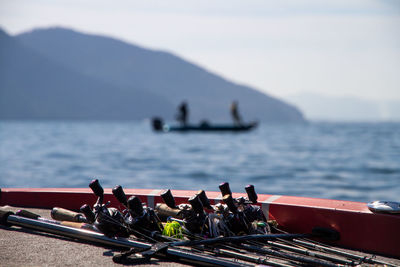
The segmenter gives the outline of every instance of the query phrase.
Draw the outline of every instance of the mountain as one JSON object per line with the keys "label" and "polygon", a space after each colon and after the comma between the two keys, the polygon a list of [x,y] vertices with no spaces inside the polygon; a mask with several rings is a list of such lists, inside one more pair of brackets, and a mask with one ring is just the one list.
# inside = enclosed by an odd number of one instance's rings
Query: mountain
{"label": "mountain", "polygon": [[[0,82],[0,93],[6,98],[5,102],[15,102],[16,108],[21,112],[20,117],[30,118],[31,110],[36,110],[37,117],[68,118],[127,119],[145,118],[158,115],[168,119],[173,119],[176,107],[182,100],[188,100],[190,112],[190,120],[195,121],[206,118],[212,121],[219,120],[230,120],[229,107],[232,100],[238,100],[240,110],[245,120],[258,119],[262,121],[291,122],[304,122],[302,114],[297,108],[282,101],[264,94],[254,89],[228,81],[170,53],[147,49],[108,37],[84,34],[61,27],[36,30],[0,40],[2,55],[1,75],[7,79]],[[2,118],[14,117],[9,110],[0,110]],[[25,111],[25,103],[32,101],[28,105],[36,105]],[[60,105],[65,111],[62,116],[58,114]],[[22,103],[21,98],[26,99]],[[69,107],[71,114],[67,112]]]}
{"label": "mountain", "polygon": [[290,96],[286,97],[286,100],[301,108],[307,119],[315,120],[338,121],[400,121],[400,101],[378,101],[368,100],[356,97],[344,96],[339,97],[335,96],[328,96],[320,94],[307,92],[303,92]]}
{"label": "mountain", "polygon": [[[15,39],[7,35],[4,31],[0,31],[0,119],[7,119],[136,119],[152,116],[156,112],[162,112],[173,107],[168,101],[158,96],[138,90],[131,90],[109,83],[97,80],[72,69],[64,66],[40,54],[25,46]],[[155,105],[154,110],[150,111],[146,107],[150,105]]]}

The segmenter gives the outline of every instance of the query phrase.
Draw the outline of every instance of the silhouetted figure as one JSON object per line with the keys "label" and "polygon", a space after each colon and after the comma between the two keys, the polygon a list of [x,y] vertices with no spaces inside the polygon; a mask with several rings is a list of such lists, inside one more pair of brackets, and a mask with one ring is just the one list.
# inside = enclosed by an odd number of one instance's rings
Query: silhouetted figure
{"label": "silhouetted figure", "polygon": [[179,105],[178,109],[179,115],[178,113],[177,119],[183,126],[187,126],[188,110],[186,101],[184,101]]}
{"label": "silhouetted figure", "polygon": [[231,114],[234,121],[234,124],[238,126],[242,125],[241,124],[241,118],[238,111],[238,103],[237,101],[233,101],[231,105]]}

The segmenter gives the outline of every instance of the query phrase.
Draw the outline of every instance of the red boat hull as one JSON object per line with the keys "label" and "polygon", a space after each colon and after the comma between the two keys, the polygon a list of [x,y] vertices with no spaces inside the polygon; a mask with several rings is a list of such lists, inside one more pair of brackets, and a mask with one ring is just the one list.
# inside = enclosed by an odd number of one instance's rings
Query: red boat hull
{"label": "red boat hull", "polygon": [[[273,195],[259,194],[258,198],[259,204],[269,218],[277,221],[281,229],[294,233],[310,233],[314,227],[325,227],[337,230],[340,234],[340,240],[331,244],[344,247],[393,257],[400,258],[400,215],[373,213],[368,209],[365,203],[322,199]],[[8,205],[26,207],[46,208],[61,207],[68,209],[77,210],[84,204],[94,204],[96,198],[90,189],[78,188],[45,188],[37,189],[7,188],[0,191],[0,205]],[[155,204],[163,202],[160,195],[164,190],[138,189],[124,189],[127,196],[133,195],[137,196],[150,207],[154,207]],[[188,198],[194,195],[197,191],[172,190],[177,204],[187,202]],[[105,201],[111,201],[111,206],[123,208],[112,194],[110,189],[105,189]],[[206,192],[212,204],[220,202],[222,197],[219,192]],[[245,194],[233,193],[233,197],[245,196]]]}

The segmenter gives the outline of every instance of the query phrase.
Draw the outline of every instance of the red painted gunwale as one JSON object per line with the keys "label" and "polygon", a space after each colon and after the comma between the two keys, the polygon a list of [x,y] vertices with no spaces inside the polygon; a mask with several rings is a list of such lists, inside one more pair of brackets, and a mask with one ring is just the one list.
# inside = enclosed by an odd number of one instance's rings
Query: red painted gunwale
{"label": "red painted gunwale", "polygon": [[[372,213],[367,207],[365,203],[324,199],[258,194],[259,204],[270,219],[275,219],[283,230],[293,233],[308,233],[316,226],[336,229],[341,234],[341,239],[331,244],[363,251],[400,258],[400,215]],[[7,205],[26,207],[45,208],[62,207],[68,209],[77,210],[84,204],[94,204],[96,198],[90,189],[82,188],[2,188],[0,195],[0,206]],[[164,190],[140,189],[124,189],[127,196],[136,195],[149,206],[154,207],[154,204],[163,202],[160,195]],[[186,202],[188,198],[194,195],[197,191],[171,190],[178,204]],[[105,195],[105,201],[111,201],[111,206],[123,208],[112,194],[111,189],[104,189]],[[220,202],[223,196],[218,192],[206,192],[212,203]],[[246,196],[245,194],[233,193],[233,197]]]}

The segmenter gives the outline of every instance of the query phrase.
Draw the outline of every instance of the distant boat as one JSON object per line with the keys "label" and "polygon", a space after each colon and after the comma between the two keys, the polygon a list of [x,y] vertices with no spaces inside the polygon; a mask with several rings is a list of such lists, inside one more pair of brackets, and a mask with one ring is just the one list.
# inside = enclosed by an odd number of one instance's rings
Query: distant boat
{"label": "distant boat", "polygon": [[190,131],[207,132],[241,132],[248,131],[258,126],[258,122],[254,121],[255,122],[244,123],[240,125],[228,124],[211,124],[207,122],[202,122],[197,125],[193,124],[188,124],[185,126],[174,126],[166,124],[159,118],[154,118],[152,121],[153,130],[159,132],[186,132]]}

